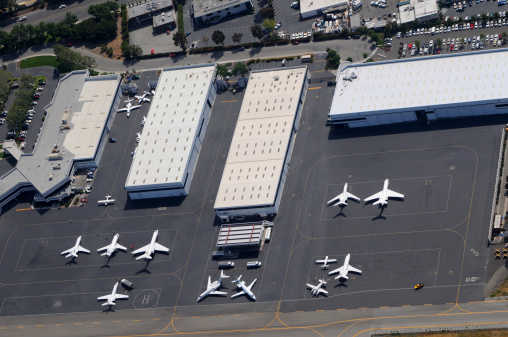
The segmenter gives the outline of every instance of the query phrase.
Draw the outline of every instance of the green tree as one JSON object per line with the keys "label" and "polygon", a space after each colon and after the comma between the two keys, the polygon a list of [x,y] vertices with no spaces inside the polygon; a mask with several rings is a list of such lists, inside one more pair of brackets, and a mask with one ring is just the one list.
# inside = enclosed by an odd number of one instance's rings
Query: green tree
{"label": "green tree", "polygon": [[107,1],[107,2],[94,5],[90,5],[88,9],[88,14],[90,14],[96,21],[105,20],[109,20],[113,19],[113,13],[111,12],[115,12],[119,9],[119,5],[116,2],[112,1]]}
{"label": "green tree", "polygon": [[327,51],[327,55],[326,60],[327,58],[326,67],[328,69],[336,69],[339,67],[340,63],[340,56],[336,51],[329,48],[327,48],[326,53]]}
{"label": "green tree", "polygon": [[57,62],[59,62],[61,67],[69,71],[75,70],[86,69],[94,69],[96,66],[96,62],[94,58],[89,56],[84,56],[80,54],[58,44],[54,44],[54,54],[55,52]]}
{"label": "green tree", "polygon": [[368,54],[367,53],[363,53],[362,55],[365,60],[368,56]]}
{"label": "green tree", "polygon": [[462,36],[459,41],[460,41],[460,45],[463,46],[465,41],[465,40]]}
{"label": "green tree", "polygon": [[259,10],[259,14],[265,18],[270,19],[274,19],[275,17],[275,15],[274,8],[270,6],[268,7],[264,7]]}
{"label": "green tree", "polygon": [[225,36],[223,32],[221,30],[217,30],[213,32],[212,37],[212,41],[214,41],[214,43],[218,45],[220,44],[224,45]]}
{"label": "green tree", "polygon": [[229,72],[227,64],[217,64],[217,68],[216,75],[223,77],[221,78],[226,78],[226,77],[231,75],[230,70]]}
{"label": "green tree", "polygon": [[242,33],[235,33],[234,35],[233,33],[232,39],[234,43],[240,43],[241,41],[241,37],[242,39],[243,35]]}
{"label": "green tree", "polygon": [[0,107],[3,107],[3,105],[7,100],[8,95],[10,91],[10,81],[13,77],[13,75],[9,72],[4,70],[0,70]]}
{"label": "green tree", "polygon": [[135,59],[137,59],[143,55],[143,52],[140,46],[134,44],[130,44],[129,47],[130,58]]}
{"label": "green tree", "polygon": [[419,40],[415,40],[415,42],[414,42],[416,46],[416,51],[419,52],[421,48],[421,42]]}
{"label": "green tree", "polygon": [[28,111],[30,102],[32,101],[32,96],[35,90],[33,83],[36,80],[30,75],[23,73],[19,81],[19,87],[16,93],[14,100],[9,109],[9,112],[6,119],[7,124],[9,129],[15,128],[20,130],[26,117],[26,112]]}
{"label": "green tree", "polygon": [[260,25],[256,24],[252,26],[251,26],[250,30],[251,30],[252,35],[260,40],[261,40],[264,36],[263,30]]}
{"label": "green tree", "polygon": [[480,37],[483,42],[485,39],[485,34],[481,33],[483,34],[480,34]]}
{"label": "green tree", "polygon": [[248,66],[244,63],[239,62],[235,64],[231,72],[234,76],[243,76],[249,72]]}
{"label": "green tree", "polygon": [[187,40],[185,34],[179,30],[173,34],[174,45],[179,46],[184,50],[185,50],[185,46],[187,42]]}
{"label": "green tree", "polygon": [[481,17],[483,22],[487,21],[489,19],[488,15],[484,13]]}
{"label": "green tree", "polygon": [[349,62],[353,63],[353,58],[352,57],[348,57],[347,60]]}
{"label": "green tree", "polygon": [[262,24],[269,32],[271,32],[273,31],[276,24],[276,22],[272,19],[268,19],[268,18],[264,20]]}
{"label": "green tree", "polygon": [[443,43],[443,42],[441,38],[437,38],[437,41],[436,42],[438,47],[441,47]]}
{"label": "green tree", "polygon": [[504,32],[502,34],[503,40],[503,44],[504,44],[508,37],[508,33]]}
{"label": "green tree", "polygon": [[499,19],[500,17],[499,13],[498,12],[494,12],[494,19]]}

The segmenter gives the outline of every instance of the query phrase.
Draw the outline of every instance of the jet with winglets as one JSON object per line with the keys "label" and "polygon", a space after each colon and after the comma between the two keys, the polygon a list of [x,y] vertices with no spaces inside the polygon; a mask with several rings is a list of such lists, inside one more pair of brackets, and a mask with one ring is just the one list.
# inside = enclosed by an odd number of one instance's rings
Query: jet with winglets
{"label": "jet with winglets", "polygon": [[327,283],[324,279],[319,279],[320,283],[318,285],[314,286],[310,284],[307,284],[307,287],[311,290],[311,294],[314,296],[319,296],[319,294],[328,294],[328,292],[326,290],[322,289],[323,285]]}
{"label": "jet with winglets", "polygon": [[349,265],[350,258],[350,254],[348,254],[345,259],[344,264],[344,265],[339,268],[329,272],[328,275],[333,275],[331,274],[339,273],[339,274],[335,279],[343,278],[344,279],[348,279],[348,272],[353,272],[361,274],[363,272],[362,271]]}
{"label": "jet with winglets", "polygon": [[119,234],[115,234],[111,243],[111,244],[101,248],[97,249],[97,252],[106,251],[100,256],[104,256],[107,255],[107,257],[111,257],[114,252],[119,249],[125,251],[127,250],[127,248],[119,244],[118,245]]}
{"label": "jet with winglets", "polygon": [[134,255],[139,255],[137,254],[143,253],[143,254],[137,257],[136,260],[143,259],[147,260],[151,260],[153,255],[156,251],[161,252],[169,252],[170,249],[166,247],[161,245],[156,242],[158,234],[158,230],[156,230],[153,234],[151,241],[149,244],[136,250],[131,253]]}
{"label": "jet with winglets", "polygon": [[348,185],[346,182],[344,186],[343,192],[332,199],[326,203],[329,205],[333,203],[336,203],[332,206],[336,206],[338,205],[343,206],[347,206],[347,200],[349,199],[353,199],[358,201],[362,200],[361,199],[347,191]]}
{"label": "jet with winglets", "polygon": [[388,199],[391,198],[398,198],[403,199],[404,195],[388,189],[389,181],[387,178],[384,182],[383,190],[365,199],[364,201],[367,202],[378,199],[377,200],[377,201],[372,204],[375,205],[379,204],[383,206],[387,205]]}
{"label": "jet with winglets", "polygon": [[213,282],[212,284],[210,275],[208,279],[207,289],[198,297],[197,302],[199,302],[206,297],[210,295],[227,295],[227,293],[226,292],[218,291],[216,290],[222,286],[222,280],[225,278],[229,278],[229,276],[223,274],[223,270],[221,270],[221,274],[218,280]]}
{"label": "jet with winglets", "polygon": [[79,236],[76,241],[75,245],[71,248],[61,253],[61,255],[63,255],[68,254],[64,257],[71,257],[76,258],[78,257],[78,253],[82,252],[83,253],[90,253],[90,251],[80,246],[80,243],[82,238],[83,237]]}
{"label": "jet with winglets", "polygon": [[116,282],[113,288],[112,293],[104,296],[98,297],[97,300],[102,301],[102,300],[106,300],[107,301],[101,305],[103,306],[112,306],[116,305],[115,301],[118,299],[128,299],[129,295],[117,294],[118,282]]}
{"label": "jet with winglets", "polygon": [[242,291],[238,292],[238,293],[231,296],[231,299],[235,298],[242,295],[246,295],[248,296],[255,301],[256,301],[256,296],[252,293],[251,289],[257,280],[256,278],[249,286],[246,286],[245,281],[240,280],[242,276],[241,274],[237,279],[232,281],[232,283],[237,283],[237,288],[242,289]]}
{"label": "jet with winglets", "polygon": [[126,113],[130,114],[130,111],[141,107],[141,105],[132,105],[131,101],[133,100],[129,99],[126,101],[125,102],[127,103],[126,107],[121,109],[117,110],[117,112],[128,112]]}

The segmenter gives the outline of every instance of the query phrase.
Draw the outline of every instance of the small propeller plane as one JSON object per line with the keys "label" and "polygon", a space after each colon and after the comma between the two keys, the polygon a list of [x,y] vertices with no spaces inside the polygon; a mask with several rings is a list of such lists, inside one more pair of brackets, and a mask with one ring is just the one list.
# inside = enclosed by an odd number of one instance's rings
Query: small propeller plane
{"label": "small propeller plane", "polygon": [[322,290],[323,285],[327,283],[324,279],[319,279],[320,283],[318,285],[314,286],[310,284],[307,284],[307,287],[311,290],[311,294],[314,296],[319,296],[319,294],[328,294],[328,292],[323,289]]}
{"label": "small propeller plane", "polygon": [[328,269],[328,263],[333,263],[337,262],[337,259],[328,259],[328,256],[326,256],[324,260],[315,260],[315,263],[318,264],[322,263],[324,264],[320,267],[323,269]]}
{"label": "small propeller plane", "polygon": [[125,102],[127,103],[126,107],[121,109],[117,110],[117,112],[125,112],[130,113],[130,111],[141,107],[141,105],[132,105],[131,101],[133,100],[129,99],[126,101]]}

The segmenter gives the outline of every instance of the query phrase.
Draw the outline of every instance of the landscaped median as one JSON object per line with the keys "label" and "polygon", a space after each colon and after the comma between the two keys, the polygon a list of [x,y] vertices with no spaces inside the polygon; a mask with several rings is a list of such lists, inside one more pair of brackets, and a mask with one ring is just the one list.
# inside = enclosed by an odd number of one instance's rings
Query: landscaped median
{"label": "landscaped median", "polygon": [[21,61],[20,66],[21,69],[45,66],[50,66],[58,69],[59,65],[57,61],[55,56],[48,55],[46,56],[36,56],[25,59]]}

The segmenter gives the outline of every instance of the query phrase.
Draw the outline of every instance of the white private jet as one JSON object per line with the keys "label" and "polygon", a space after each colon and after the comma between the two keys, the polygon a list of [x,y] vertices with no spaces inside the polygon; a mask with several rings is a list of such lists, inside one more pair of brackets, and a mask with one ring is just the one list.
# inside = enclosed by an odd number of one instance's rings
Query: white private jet
{"label": "white private jet", "polygon": [[77,258],[79,253],[81,252],[90,254],[90,251],[80,246],[80,243],[82,238],[83,237],[79,236],[76,241],[75,245],[71,248],[61,253],[61,255],[63,255],[68,254],[64,257],[70,257]]}
{"label": "white private jet", "polygon": [[339,268],[329,272],[328,275],[333,275],[331,274],[339,273],[339,275],[334,279],[345,278],[343,279],[348,279],[348,272],[353,272],[361,274],[363,272],[362,271],[353,267],[349,265],[350,258],[350,254],[348,254],[345,259],[344,264],[344,265]]}
{"label": "white private jet", "polygon": [[135,96],[135,97],[138,101],[138,102],[142,103],[146,102],[150,102],[150,99],[145,97],[148,95],[150,95],[150,93],[145,91],[144,90],[144,94],[140,96]]}
{"label": "white private jet", "polygon": [[142,122],[141,121],[141,126],[144,126],[146,123],[146,116],[144,116]]}
{"label": "white private jet", "polygon": [[333,263],[337,262],[337,259],[328,259],[328,256],[326,256],[324,260],[315,260],[315,263],[318,264],[322,263],[324,264],[320,267],[323,269],[328,269],[328,263]]}
{"label": "white private jet", "polygon": [[142,259],[151,260],[152,256],[155,252],[156,251],[165,252],[169,252],[169,248],[163,246],[157,243],[156,242],[158,234],[158,230],[156,230],[153,234],[150,244],[147,245],[136,250],[131,253],[134,255],[138,255],[136,254],[145,253],[136,258],[136,260]]}
{"label": "white private jet", "polygon": [[141,105],[132,105],[131,101],[133,100],[129,99],[127,101],[123,101],[128,103],[127,104],[125,108],[117,110],[117,112],[125,112],[130,113],[130,111],[141,107]]}
{"label": "white private jet", "polygon": [[136,135],[136,143],[140,143],[139,142],[141,138],[141,134],[138,132]]}
{"label": "white private jet", "polygon": [[229,276],[223,274],[223,270],[221,270],[221,274],[218,280],[212,283],[211,280],[210,275],[208,279],[207,290],[205,291],[198,297],[197,302],[201,301],[201,300],[210,295],[227,295],[227,293],[225,292],[217,291],[217,289],[221,287],[223,278],[229,278]]}
{"label": "white private jet", "polygon": [[97,300],[101,301],[106,299],[106,303],[103,303],[102,306],[112,306],[116,305],[115,300],[120,299],[128,299],[129,295],[117,294],[118,282],[116,282],[113,288],[112,293],[104,296],[98,297]]}
{"label": "white private jet", "polygon": [[328,294],[328,292],[323,289],[321,289],[323,285],[327,283],[324,279],[319,279],[320,283],[318,285],[314,286],[310,284],[307,284],[307,287],[311,290],[311,294],[314,296],[319,296],[320,293],[324,294]]}
{"label": "white private jet", "polygon": [[348,198],[354,199],[355,200],[360,201],[361,199],[352,194],[347,191],[348,185],[346,182],[344,186],[343,192],[332,199],[326,203],[329,205],[337,201],[339,201],[332,206],[342,205],[340,206],[347,206],[347,202]]}
{"label": "white private jet", "polygon": [[126,251],[128,249],[127,248],[119,244],[118,245],[119,234],[115,234],[117,235],[114,235],[113,239],[110,245],[97,249],[97,252],[105,251],[107,251],[100,255],[102,256],[106,255],[109,257],[118,249]]}
{"label": "white private jet", "polygon": [[100,200],[98,201],[98,205],[102,205],[107,206],[109,204],[114,204],[115,200],[116,199],[112,199],[110,195],[106,195],[104,200]]}
{"label": "white private jet", "polygon": [[241,288],[243,290],[242,291],[238,293],[231,296],[231,300],[232,299],[245,294],[255,301],[256,301],[256,296],[252,293],[251,289],[257,280],[256,278],[249,286],[245,286],[245,281],[241,281],[240,278],[241,280],[242,275],[235,280],[231,282],[233,283],[237,283],[237,288]]}
{"label": "white private jet", "polygon": [[387,205],[388,199],[391,198],[399,198],[403,199],[404,195],[388,189],[389,181],[387,178],[384,182],[383,190],[369,197],[363,201],[368,202],[372,200],[378,199],[378,201],[374,202],[373,205],[379,204],[383,206]]}

